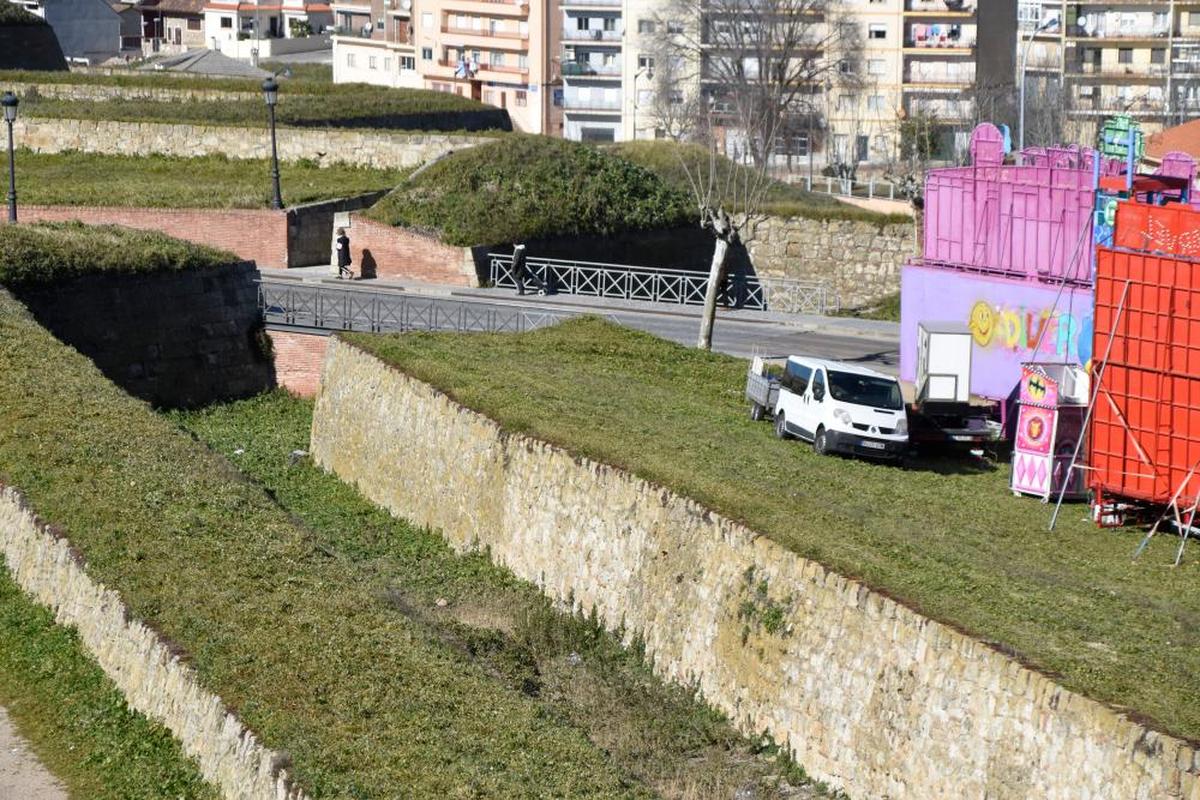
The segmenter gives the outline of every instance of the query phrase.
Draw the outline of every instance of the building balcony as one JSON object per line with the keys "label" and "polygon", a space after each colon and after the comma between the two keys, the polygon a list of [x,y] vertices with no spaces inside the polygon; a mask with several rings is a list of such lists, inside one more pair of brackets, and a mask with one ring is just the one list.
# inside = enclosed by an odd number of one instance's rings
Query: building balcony
{"label": "building balcony", "polygon": [[444,35],[442,39],[443,46],[514,51],[525,51],[528,47],[528,36],[514,32],[501,32],[493,33],[486,30],[480,30],[442,26],[441,31]]}
{"label": "building balcony", "polygon": [[620,64],[610,65],[596,65],[588,63],[569,61],[563,61],[561,72],[564,79],[577,78],[620,78],[622,74],[622,68]]}
{"label": "building balcony", "polygon": [[606,113],[621,114],[622,103],[620,99],[596,98],[582,98],[578,96],[565,94],[563,98],[563,107],[569,111]]}
{"label": "building balcony", "polygon": [[588,9],[593,8],[610,9],[622,7],[622,0],[560,0],[560,5],[562,9]]}
{"label": "building balcony", "polygon": [[1168,73],[1168,67],[1164,64],[1142,64],[1132,65],[1112,64],[1072,63],[1068,62],[1066,69],[1066,76],[1076,78],[1089,78],[1136,81],[1145,80],[1159,80],[1166,77]]}
{"label": "building balcony", "polygon": [[456,78],[465,80],[512,82],[515,78],[527,82],[529,71],[528,67],[522,67],[518,65],[496,65],[484,63],[479,64],[475,74],[465,78],[456,74],[459,63],[442,60],[433,62],[436,69],[430,71],[440,77]]}
{"label": "building balcony", "polygon": [[973,85],[975,81],[974,75],[942,75],[931,74],[904,77],[903,91],[945,90],[950,91],[960,91]]}
{"label": "building balcony", "polygon": [[621,44],[623,36],[622,31],[592,30],[575,30],[567,29],[562,32],[562,42],[567,43],[582,42],[611,44],[617,46]]}
{"label": "building balcony", "polygon": [[528,18],[529,4],[526,0],[443,0],[443,11],[460,11],[482,16],[498,16]]}
{"label": "building balcony", "polygon": [[1168,26],[1148,26],[1130,29],[1113,30],[1097,29],[1086,30],[1077,26],[1070,26],[1066,37],[1073,40],[1127,42],[1160,40],[1166,38],[1171,34]]}
{"label": "building balcony", "polygon": [[963,19],[974,17],[976,10],[976,0],[906,0],[904,6],[904,16],[915,18]]}

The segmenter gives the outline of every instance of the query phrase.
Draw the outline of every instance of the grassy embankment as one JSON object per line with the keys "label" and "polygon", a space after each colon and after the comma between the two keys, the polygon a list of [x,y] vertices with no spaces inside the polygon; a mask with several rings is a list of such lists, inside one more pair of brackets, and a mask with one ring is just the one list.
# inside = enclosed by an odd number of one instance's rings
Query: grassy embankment
{"label": "grassy embankment", "polygon": [[[38,514],[62,527],[96,579],[119,591],[133,612],[182,648],[204,685],[219,694],[268,745],[291,753],[296,779],[314,797],[531,797],[703,797],[748,783],[771,784],[789,768],[735,735],[731,727],[684,692],[656,683],[636,658],[590,624],[554,614],[537,592],[478,556],[455,557],[439,537],[396,521],[329,476],[288,455],[306,440],[308,408],[280,395],[191,418],[189,422],[263,485],[249,481],[235,466],[106,381],[82,356],[52,338],[7,294],[0,295],[0,475],[22,490]],[[18,275],[30,253],[25,226],[0,231],[0,275]],[[142,249],[129,240],[107,249],[124,256],[106,267],[133,271],[155,267],[155,242]],[[73,263],[71,245],[45,244],[44,263]],[[69,739],[38,744],[69,759]]]}
{"label": "grassy embankment", "polygon": [[403,336],[347,335],[349,340],[516,431],[527,433],[663,484],[763,533],[796,552],[888,592],[924,614],[949,623],[1022,657],[1076,691],[1141,714],[1162,731],[1200,740],[1200,597],[1194,592],[1200,556],[1194,549],[1181,568],[1170,569],[1175,542],[1160,536],[1137,562],[1130,559],[1138,538],[1129,532],[1098,531],[1080,506],[1067,506],[1055,532],[1047,533],[1048,507],[1008,492],[1008,468],[952,462],[917,462],[907,471],[854,460],[818,456],[808,447],[774,439],[769,425],[749,421],[742,396],[746,362],[682,347],[590,318],[523,335],[414,334]]}
{"label": "grassy embankment", "polygon": [[[269,160],[232,160],[219,156],[187,158],[164,156],[127,156],[80,153],[38,154],[18,150],[17,157],[20,199],[22,204],[183,208],[268,208],[271,200],[270,165]],[[285,202],[290,205],[350,196],[394,187],[403,180],[410,170],[387,170],[334,165],[322,168],[311,162],[283,162],[280,166],[282,191]]]}

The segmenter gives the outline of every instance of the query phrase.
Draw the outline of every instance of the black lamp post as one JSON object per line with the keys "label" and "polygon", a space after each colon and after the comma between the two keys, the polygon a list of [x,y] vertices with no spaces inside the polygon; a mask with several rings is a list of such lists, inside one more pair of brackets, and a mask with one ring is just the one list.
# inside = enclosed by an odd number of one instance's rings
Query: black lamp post
{"label": "black lamp post", "polygon": [[0,99],[0,104],[3,108],[4,118],[8,128],[9,191],[7,196],[8,202],[8,217],[10,223],[17,223],[17,214],[15,178],[14,137],[13,128],[17,116],[18,98],[9,90]]}
{"label": "black lamp post", "polygon": [[278,161],[276,139],[276,124],[275,109],[278,99],[278,84],[272,76],[263,82],[262,87],[269,113],[271,144],[273,189],[272,209],[283,209],[283,203],[281,195],[279,166]]}

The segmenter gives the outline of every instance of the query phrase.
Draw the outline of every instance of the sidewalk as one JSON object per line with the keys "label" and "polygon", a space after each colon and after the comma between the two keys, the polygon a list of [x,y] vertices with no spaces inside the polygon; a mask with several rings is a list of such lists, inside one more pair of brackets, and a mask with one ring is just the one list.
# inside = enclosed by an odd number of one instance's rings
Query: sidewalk
{"label": "sidewalk", "polygon": [[[308,284],[328,285],[332,287],[380,291],[397,291],[429,296],[506,304],[532,305],[552,310],[565,310],[579,313],[618,314],[624,313],[655,314],[698,319],[701,313],[699,306],[564,294],[541,296],[531,292],[521,296],[511,289],[476,288],[426,283],[408,279],[388,278],[348,281],[335,279],[329,266],[289,269],[259,269],[263,276],[270,279],[295,280]],[[899,339],[899,324],[895,322],[806,314],[719,308],[717,319],[739,323],[781,325],[797,331],[820,331],[824,333],[891,341]]]}

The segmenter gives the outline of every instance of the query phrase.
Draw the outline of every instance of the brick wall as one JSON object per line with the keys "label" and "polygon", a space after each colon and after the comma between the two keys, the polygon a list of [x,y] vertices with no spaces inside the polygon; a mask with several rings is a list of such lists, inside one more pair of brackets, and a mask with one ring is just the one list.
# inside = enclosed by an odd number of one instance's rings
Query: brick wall
{"label": "brick wall", "polygon": [[268,334],[273,345],[276,383],[299,397],[312,397],[316,394],[323,364],[330,337],[326,335],[300,333],[288,331],[270,330]]}
{"label": "brick wall", "polygon": [[90,224],[113,224],[139,229],[159,231],[177,238],[230,251],[243,260],[256,262],[259,267],[288,268],[288,217],[285,211],[246,209],[217,210],[211,209],[162,209],[72,206],[20,206],[19,217],[23,222],[77,220]]}
{"label": "brick wall", "polygon": [[365,218],[359,214],[351,214],[347,233],[351,240],[352,268],[363,277],[406,278],[424,282],[466,286],[479,285],[470,249],[447,245],[430,236],[420,234],[411,230],[381,224]]}

